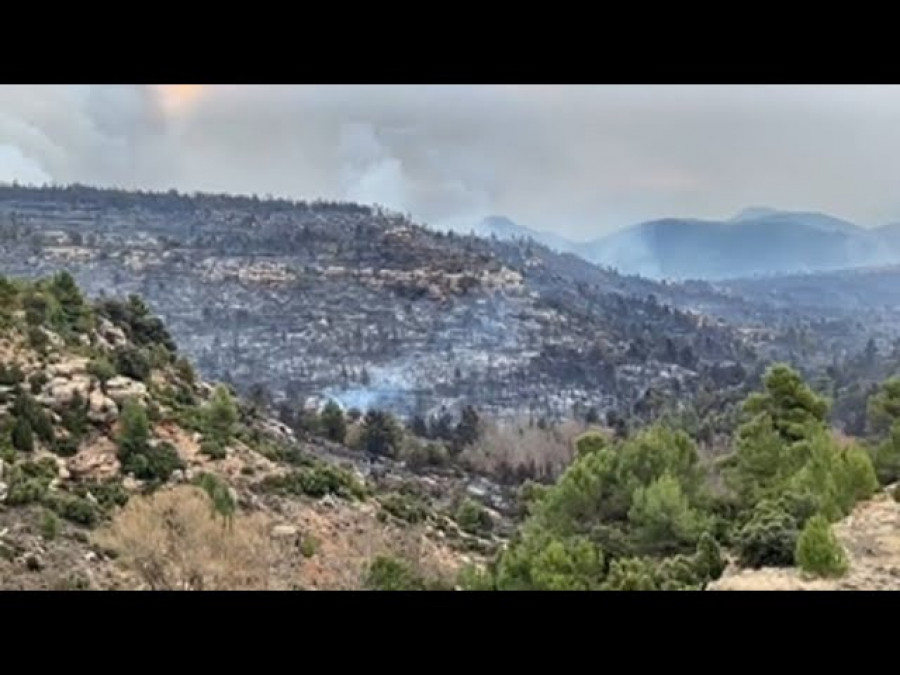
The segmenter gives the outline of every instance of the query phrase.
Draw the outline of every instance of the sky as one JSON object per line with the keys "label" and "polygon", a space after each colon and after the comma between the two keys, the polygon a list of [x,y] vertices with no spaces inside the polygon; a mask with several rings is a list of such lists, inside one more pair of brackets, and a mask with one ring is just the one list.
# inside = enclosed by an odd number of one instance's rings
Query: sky
{"label": "sky", "polygon": [[529,228],[548,230],[573,239],[589,239],[638,222],[665,217],[727,218],[750,206],[822,211],[869,227],[900,220],[900,86],[549,85],[97,85],[1,85],[0,90],[0,181],[76,183],[158,190],[206,191],[373,202],[411,215],[419,222],[466,229],[487,215],[504,215]]}

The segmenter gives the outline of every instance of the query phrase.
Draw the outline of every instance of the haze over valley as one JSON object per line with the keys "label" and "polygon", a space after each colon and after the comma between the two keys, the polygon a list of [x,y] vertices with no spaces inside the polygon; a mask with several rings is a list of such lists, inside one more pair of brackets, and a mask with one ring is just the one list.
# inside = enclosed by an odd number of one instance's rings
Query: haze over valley
{"label": "haze over valley", "polygon": [[900,228],[891,180],[900,143],[891,114],[900,98],[893,87],[300,87],[148,86],[0,87],[0,589],[105,589],[646,590],[777,588],[896,589],[900,512]]}

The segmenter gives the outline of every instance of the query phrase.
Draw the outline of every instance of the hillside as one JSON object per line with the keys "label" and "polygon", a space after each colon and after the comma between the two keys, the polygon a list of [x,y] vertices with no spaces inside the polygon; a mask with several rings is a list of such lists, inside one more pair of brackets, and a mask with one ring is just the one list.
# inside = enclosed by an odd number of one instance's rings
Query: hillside
{"label": "hillside", "polygon": [[[226,390],[197,379],[189,362],[179,356],[165,327],[137,298],[88,303],[66,273],[34,283],[0,279],[0,589],[356,588],[389,586],[402,576],[404,583],[452,586],[460,568],[493,551],[509,522],[502,489],[459,470],[421,467],[415,473],[386,456],[373,465],[371,456],[315,436],[299,436]],[[364,439],[374,423],[367,419],[347,426]]]}
{"label": "hillside", "polygon": [[763,210],[753,210],[729,221],[710,221],[679,219],[664,219],[640,224],[612,234],[583,248],[583,254],[588,260],[652,278],[688,279],[721,279],[759,275],[774,275],[807,271],[811,272],[900,262],[900,250],[890,229],[868,230],[825,214]]}
{"label": "hillside", "polygon": [[900,506],[890,493],[894,490],[891,488],[869,501],[862,503],[846,518],[835,525],[834,530],[839,541],[848,554],[850,566],[846,575],[838,579],[818,578],[801,572],[794,568],[766,568],[755,570],[741,570],[735,567],[726,569],[722,577],[709,585],[708,590],[728,591],[751,590],[779,591],[798,590],[897,590],[900,586]]}
{"label": "hillside", "polygon": [[[326,589],[667,590],[741,587],[756,584],[806,584],[791,567],[810,567],[840,588],[894,588],[896,542],[892,538],[900,507],[879,489],[900,478],[900,380],[886,382],[868,402],[869,435],[860,441],[835,434],[827,422],[828,405],[787,366],[769,368],[760,389],[741,402],[741,417],[724,454],[711,455],[687,434],[687,420],[656,420],[638,429],[576,428],[568,439],[557,429],[515,429],[507,436],[468,409],[460,423],[435,436],[434,429],[404,429],[383,412],[349,417],[333,406],[306,416],[300,434],[268,417],[263,407],[198,378],[161,321],[136,297],[88,302],[67,272],[35,282],[0,278],[0,589]],[[518,473],[502,484],[488,478],[478,459],[505,463],[509,447],[538,446],[541,459],[555,441],[557,469]],[[810,533],[831,521],[850,568],[837,573],[816,567],[838,556]]]}
{"label": "hillside", "polygon": [[[346,408],[383,407],[406,416],[435,414],[444,407],[456,413],[468,403],[492,416],[565,418],[576,408],[629,414],[649,389],[689,394],[707,380],[725,384],[716,373],[738,361],[752,369],[755,344],[740,333],[664,303],[675,291],[667,286],[618,274],[528,242],[495,241],[428,230],[396,215],[353,204],[285,202],[211,195],[148,194],[74,187],[64,188],[0,188],[0,267],[9,275],[35,278],[68,268],[89,295],[138,293],[166,322],[180,346],[206,376],[230,382],[246,393],[259,384],[274,401],[298,403],[336,399]],[[694,295],[724,299],[724,295],[706,288]]]}

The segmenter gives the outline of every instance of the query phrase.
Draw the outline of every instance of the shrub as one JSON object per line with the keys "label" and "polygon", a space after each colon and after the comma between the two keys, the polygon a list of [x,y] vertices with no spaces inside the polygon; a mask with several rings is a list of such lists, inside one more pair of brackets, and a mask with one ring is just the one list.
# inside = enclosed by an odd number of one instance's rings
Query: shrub
{"label": "shrub", "polygon": [[49,380],[49,376],[43,371],[39,371],[32,374],[29,378],[29,386],[31,394],[35,395],[39,393]]}
{"label": "shrub", "polygon": [[206,432],[212,440],[216,441],[221,445],[226,445],[233,437],[235,424],[238,420],[238,411],[233,399],[225,387],[220,385],[215,390],[211,400],[203,409],[203,418]]}
{"label": "shrub", "polygon": [[76,391],[72,399],[61,414],[61,420],[63,427],[76,437],[81,437],[87,430],[89,423],[87,415],[89,407],[88,403],[80,393]]}
{"label": "shrub", "polygon": [[12,409],[13,414],[18,418],[27,422],[30,428],[38,438],[47,443],[51,443],[54,437],[54,433],[50,418],[46,412],[35,400],[31,395],[23,391],[19,390]]}
{"label": "shrub", "polygon": [[200,448],[201,453],[215,460],[224,459],[227,455],[225,447],[219,442],[216,440],[208,439],[202,441]]}
{"label": "shrub", "polygon": [[306,558],[310,558],[314,556],[318,549],[318,541],[311,535],[303,536],[300,546],[300,553]]}
{"label": "shrub", "polygon": [[631,507],[628,513],[629,524],[633,527],[634,536],[644,550],[656,552],[673,552],[687,545],[693,546],[697,540],[701,527],[699,515],[692,508],[677,479],[667,474],[645,487],[638,487],[633,494]]}
{"label": "shrub", "polygon": [[203,489],[211,500],[214,511],[226,519],[232,519],[237,509],[237,505],[232,496],[231,492],[227,483],[217,476],[205,472],[200,474],[195,478],[194,483]]}
{"label": "shrub", "polygon": [[[195,486],[180,486],[173,489],[155,492],[151,495],[132,498],[127,505],[111,522],[92,537],[97,544],[118,554],[121,564],[135,573],[153,590],[264,590],[268,588],[272,555],[268,520],[260,514],[237,515],[227,529],[210,507],[210,500],[202,490]],[[170,551],[178,551],[180,555],[171,555]]]}
{"label": "shrub", "polygon": [[456,513],[455,519],[461,528],[470,534],[479,535],[484,535],[489,533],[493,528],[493,520],[485,508],[479,503],[467,498],[460,505]]}
{"label": "shrub", "polygon": [[13,427],[11,439],[13,447],[22,452],[30,453],[34,451],[34,441],[30,423],[22,417],[17,417]]}
{"label": "shrub", "polygon": [[190,362],[186,359],[180,356],[175,363],[175,369],[176,373],[183,383],[192,388],[196,382],[196,377],[194,369]]}
{"label": "shrub", "polygon": [[708,533],[708,532],[701,535],[698,543],[695,559],[697,574],[707,582],[720,578],[726,567],[726,562],[722,554],[721,548],[716,540]]}
{"label": "shrub", "polygon": [[261,491],[287,495],[304,495],[316,498],[320,498],[332,493],[345,498],[362,498],[365,494],[365,488],[356,478],[353,474],[346,470],[330,464],[320,463],[312,466],[299,469],[282,476],[268,476],[257,486]]}
{"label": "shrub", "polygon": [[75,437],[70,435],[70,436],[63,438],[58,437],[54,441],[51,446],[53,453],[61,457],[71,457],[77,453],[79,446],[79,440]]}
{"label": "shrub", "polygon": [[101,356],[91,360],[87,365],[87,372],[98,379],[101,383],[105,384],[109,380],[116,376],[117,372],[116,367],[105,357]]}
{"label": "shrub", "polygon": [[388,591],[422,591],[427,589],[427,585],[424,579],[413,571],[410,565],[404,561],[390,556],[378,556],[370,565],[366,574],[364,584],[365,590]]}
{"label": "shrub", "polygon": [[127,491],[119,478],[115,478],[102,482],[91,482],[79,483],[71,488],[74,494],[80,497],[87,499],[89,494],[95,499],[101,510],[105,512],[111,511],[113,508],[124,506],[129,500],[131,494]]}
{"label": "shrub", "polygon": [[329,401],[324,408],[320,416],[320,422],[322,430],[327,438],[335,442],[343,443],[346,435],[347,428],[343,413],[340,407],[334,401]]}
{"label": "shrub", "polygon": [[403,433],[391,414],[381,411],[372,410],[367,413],[364,419],[360,441],[363,449],[367,452],[376,455],[395,456]]}
{"label": "shrub", "polygon": [[782,567],[794,565],[794,554],[798,533],[796,520],[792,516],[768,500],[760,503],[754,511],[750,521],[743,526],[736,537],[737,552],[739,557],[739,563],[742,567],[757,568],[765,566]]}
{"label": "shrub", "polygon": [[44,458],[36,462],[27,461],[12,466],[4,479],[8,484],[8,491],[5,504],[12,506],[24,505],[41,501],[47,493],[50,483],[58,476],[58,470],[55,460],[48,458]]}
{"label": "shrub", "polygon": [[416,499],[407,495],[395,493],[391,493],[379,499],[381,507],[385,512],[399,519],[409,523],[414,524],[425,521],[428,516],[428,509]]}
{"label": "shrub", "polygon": [[625,558],[612,561],[605,580],[601,587],[602,590],[623,591],[648,591],[659,590],[656,582],[654,565],[649,560],[642,558]]}
{"label": "shrub", "polygon": [[36,325],[33,325],[28,328],[27,335],[28,343],[31,348],[40,353],[42,353],[50,346],[50,339],[48,335],[43,329]]}
{"label": "shrub", "polygon": [[13,386],[20,383],[24,380],[24,375],[18,365],[7,366],[6,364],[0,364],[0,386]]}
{"label": "shrub", "polygon": [[115,353],[115,367],[118,374],[140,381],[145,382],[149,380],[151,372],[151,365],[148,357],[144,351],[138,348],[130,346],[118,347]]}
{"label": "shrub", "polygon": [[66,493],[55,493],[46,495],[44,501],[45,505],[64,519],[86,526],[93,526],[98,522],[100,515],[97,507],[86,499]]}
{"label": "shrub", "polygon": [[53,511],[45,509],[42,515],[41,526],[41,532],[44,539],[48,540],[52,540],[56,538],[60,532],[61,526],[59,519]]}
{"label": "shrub", "polygon": [[824,577],[838,577],[846,573],[849,568],[847,556],[834,534],[828,521],[822,515],[816,515],[808,521],[797,541],[795,557],[798,565],[805,571]]}

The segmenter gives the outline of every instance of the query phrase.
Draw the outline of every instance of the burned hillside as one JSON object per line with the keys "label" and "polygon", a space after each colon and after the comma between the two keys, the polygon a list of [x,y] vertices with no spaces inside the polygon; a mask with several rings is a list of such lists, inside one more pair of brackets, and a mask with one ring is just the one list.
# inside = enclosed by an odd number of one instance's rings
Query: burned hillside
{"label": "burned hillside", "polygon": [[673,308],[646,291],[665,287],[561,258],[529,242],[501,242],[431,231],[398,214],[353,204],[270,201],[228,196],[136,193],[76,187],[39,189],[8,187],[0,189],[0,263],[7,275],[37,277],[68,268],[91,296],[140,294],[168,325],[179,344],[209,377],[225,379],[245,390],[262,382],[273,399],[337,399],[347,407],[383,406],[407,415],[470,403],[493,415],[571,416],[573,407],[628,410],[649,391],[688,393],[724,363],[754,364],[754,352],[747,341],[725,326]]}

